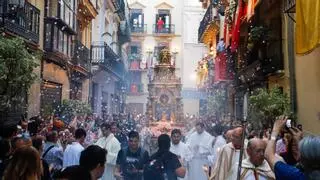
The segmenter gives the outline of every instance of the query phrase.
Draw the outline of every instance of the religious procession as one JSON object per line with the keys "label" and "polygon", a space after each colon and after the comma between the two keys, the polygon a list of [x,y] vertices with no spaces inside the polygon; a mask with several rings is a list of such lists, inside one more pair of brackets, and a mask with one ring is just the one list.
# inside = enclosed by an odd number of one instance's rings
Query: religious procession
{"label": "religious procession", "polygon": [[320,51],[320,0],[0,0],[0,180],[320,180],[320,87],[319,83]]}

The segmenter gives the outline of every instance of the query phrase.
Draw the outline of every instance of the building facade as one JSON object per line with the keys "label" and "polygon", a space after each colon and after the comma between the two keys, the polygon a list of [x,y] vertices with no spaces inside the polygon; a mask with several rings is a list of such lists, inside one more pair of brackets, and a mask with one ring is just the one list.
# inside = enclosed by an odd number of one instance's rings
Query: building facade
{"label": "building facade", "polygon": [[[319,29],[316,19],[311,19],[318,16],[309,16],[315,12],[319,12],[318,6],[311,5],[312,2],[297,0],[270,1],[258,0],[248,0],[250,1],[235,0],[230,1],[218,0],[212,1],[202,0],[203,7],[207,10],[199,29],[199,40],[209,45],[210,53],[218,56],[220,47],[226,49],[227,56],[231,57],[231,61],[225,60],[223,65],[220,64],[221,60],[214,63],[214,79],[221,75],[221,67],[224,73],[232,68],[234,72],[231,90],[233,90],[234,96],[228,99],[230,107],[230,113],[234,112],[234,118],[240,120],[244,118],[243,106],[245,95],[251,93],[258,88],[267,88],[277,87],[290,96],[291,112],[297,116],[297,122],[302,124],[307,134],[319,134],[319,100],[319,94],[318,81],[319,73],[317,72],[319,52],[318,46],[320,41],[318,36],[303,37],[306,33],[315,34],[313,29]],[[311,17],[308,22],[301,20],[307,17]],[[221,41],[217,40],[218,34],[220,39]],[[306,32],[311,29],[313,32]]]}
{"label": "building facade", "polygon": [[69,1],[65,0],[60,1],[56,0],[45,0],[44,25],[44,55],[41,64],[41,80],[40,87],[41,93],[40,100],[41,114],[45,114],[57,108],[63,101],[68,99],[79,100],[84,102],[88,102],[89,94],[89,80],[91,68],[90,58],[91,32],[92,21],[97,15],[97,0],[92,1],[86,0],[76,1],[78,0],[73,0]]}
{"label": "building facade", "polygon": [[[320,119],[319,99],[320,97],[319,78],[320,76],[318,68],[320,64],[319,60],[320,50],[316,43],[312,46],[306,48],[302,46],[297,46],[297,43],[306,44],[309,42],[320,42],[319,37],[309,37],[313,40],[311,41],[303,36],[299,38],[301,32],[304,36],[308,32],[297,29],[298,26],[307,28],[308,29],[313,29],[310,27],[315,27],[315,29],[319,29],[319,24],[313,23],[312,20],[307,23],[301,22],[301,18],[308,16],[308,13],[314,14],[314,18],[318,16],[314,13],[319,13],[319,7],[314,5],[313,2],[307,2],[295,0],[294,1],[284,0],[283,5],[284,18],[283,23],[283,34],[284,44],[283,42],[284,55],[287,60],[289,65],[290,81],[290,93],[292,110],[297,114],[298,123],[302,123],[305,134],[310,134],[319,135]],[[301,43],[301,38],[306,40],[307,42]],[[300,12],[298,12],[298,8],[300,8]],[[313,7],[311,8],[305,8],[307,7]],[[306,11],[301,11],[303,9]]]}
{"label": "building facade", "polygon": [[183,53],[184,58],[182,71],[183,70],[182,82],[183,86],[182,93],[184,109],[184,114],[195,115],[202,115],[200,111],[203,107],[206,101],[206,92],[197,86],[197,82],[196,75],[197,74],[196,69],[198,64],[198,60],[202,59],[208,52],[206,46],[198,43],[198,30],[194,25],[199,25],[204,15],[205,11],[201,6],[201,3],[198,1],[188,0],[184,1],[183,14]]}
{"label": "building facade", "polygon": [[130,29],[128,20],[129,14],[128,3],[124,0],[117,1],[113,0],[109,0],[107,1],[101,1],[100,5],[98,18],[95,19],[93,23],[93,36],[91,49],[92,67],[92,78],[90,99],[93,111],[96,115],[105,118],[112,115],[118,114],[124,111],[125,93],[126,84],[123,82],[128,69],[128,64],[127,45],[130,40]]}
{"label": "building facade", "polygon": [[284,18],[282,6],[282,2],[278,1],[249,0],[249,1],[236,0],[228,1],[218,0],[216,1],[203,1],[203,6],[207,11],[199,28],[199,40],[207,44],[210,50],[209,54],[213,57],[214,71],[214,87],[224,90],[226,99],[225,105],[226,107],[225,114],[229,114],[232,120],[242,120],[244,117],[243,103],[246,96],[258,88],[268,88],[277,87],[286,92],[290,92],[290,77],[288,60],[283,55],[283,30],[282,23]]}
{"label": "building facade", "polygon": [[166,47],[171,51],[172,59],[170,64],[176,68],[176,75],[181,78],[183,88],[182,92],[185,96],[183,97],[184,109],[184,113],[198,114],[200,108],[194,108],[195,104],[199,105],[198,95],[196,91],[195,80],[191,74],[194,74],[195,60],[201,58],[204,52],[203,47],[196,42],[197,34],[193,24],[199,24],[203,11],[199,2],[185,1],[174,1],[160,0],[156,1],[136,0],[130,0],[129,4],[131,12],[130,15],[130,21],[132,33],[132,40],[129,49],[129,58],[130,64],[129,66],[127,106],[127,110],[132,113],[139,114],[145,114],[148,94],[148,85],[151,79],[154,65],[158,64],[158,56],[160,51]]}
{"label": "building facade", "polygon": [[129,0],[130,14],[130,22],[132,33],[132,39],[129,48],[129,64],[128,85],[127,108],[128,112],[139,114],[145,114],[146,110],[147,97],[148,93],[148,85],[151,79],[154,65],[157,64],[159,52],[166,47],[172,52],[172,66],[176,66],[176,74],[178,77],[182,77],[182,59],[183,59],[181,51],[183,50],[182,31],[183,24],[182,11],[183,2],[177,0],[173,1],[164,0],[164,1]]}
{"label": "building facade", "polygon": [[[127,56],[127,44],[130,40],[129,14],[128,3],[124,0],[112,0],[108,1],[96,0],[49,0],[41,1],[37,0],[19,1],[9,1],[3,0],[0,7],[5,18],[2,24],[6,35],[11,36],[18,36],[24,38],[31,50],[39,50],[43,52],[40,61],[40,66],[33,70],[38,74],[38,78],[28,91],[28,96],[25,103],[28,108],[15,113],[19,119],[21,114],[27,113],[28,117],[50,114],[61,105],[63,100],[78,100],[92,105],[93,112],[102,117],[103,116],[117,114],[124,111],[125,93],[125,84],[123,81],[128,68]],[[22,16],[16,17],[10,15],[16,13]],[[17,11],[12,12],[16,7]]]}
{"label": "building facade", "polygon": [[[43,22],[44,6],[44,2],[40,0],[18,1],[14,1],[0,0],[0,7],[1,23],[0,27],[3,31],[4,37],[20,37],[24,39],[26,43],[28,48],[32,51],[43,51]],[[6,119],[14,122],[20,120],[22,113],[23,115],[27,112],[35,113],[39,112],[39,98],[40,90],[39,86],[35,82],[29,91],[25,90],[22,90],[25,101],[21,104],[13,105],[12,110],[6,114]],[[40,75],[40,67],[33,70],[36,74]],[[3,123],[2,118],[0,123]]]}

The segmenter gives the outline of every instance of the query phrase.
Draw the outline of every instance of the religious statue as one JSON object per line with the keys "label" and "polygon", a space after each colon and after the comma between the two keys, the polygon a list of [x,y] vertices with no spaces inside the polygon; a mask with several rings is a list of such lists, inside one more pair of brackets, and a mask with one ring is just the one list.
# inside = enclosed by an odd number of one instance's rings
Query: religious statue
{"label": "religious statue", "polygon": [[175,122],[176,120],[176,118],[174,112],[171,112],[170,116],[170,120],[171,122]]}
{"label": "religious statue", "polygon": [[164,112],[163,110],[162,115],[161,121],[166,121],[167,120],[167,116],[165,110]]}
{"label": "religious statue", "polygon": [[159,57],[159,60],[160,64],[171,64],[171,56],[170,52],[167,48],[163,48],[165,49],[161,50]]}

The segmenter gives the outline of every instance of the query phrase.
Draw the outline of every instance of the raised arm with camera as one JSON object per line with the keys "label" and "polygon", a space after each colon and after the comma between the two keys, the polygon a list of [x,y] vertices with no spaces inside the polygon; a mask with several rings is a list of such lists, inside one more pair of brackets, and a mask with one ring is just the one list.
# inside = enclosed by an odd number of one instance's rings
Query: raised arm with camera
{"label": "raised arm with camera", "polygon": [[289,128],[289,130],[293,137],[292,146],[292,151],[291,151],[293,156],[297,162],[298,161],[300,160],[299,142],[302,140],[303,136],[303,132],[299,129],[295,127],[291,127],[293,128]]}
{"label": "raised arm with camera", "polygon": [[267,147],[265,151],[265,157],[269,164],[272,169],[274,170],[274,166],[276,162],[280,161],[280,158],[277,158],[276,155],[276,150],[275,152],[276,146],[276,141],[279,134],[281,130],[284,126],[286,124],[287,118],[286,116],[280,116],[275,122],[272,130],[271,137],[267,145]]}
{"label": "raised arm with camera", "polygon": [[[275,149],[277,136],[278,136],[280,132],[284,127],[287,121],[287,117],[285,116],[280,116],[275,122],[273,128],[270,140],[269,140],[265,153],[265,157],[270,166],[273,170],[277,179],[296,180],[305,179],[305,176],[300,170],[293,166],[291,166],[282,161],[277,155],[276,157]],[[287,126],[291,132],[292,127],[288,127],[288,124]],[[298,133],[296,133],[297,138],[298,137]],[[299,151],[298,149],[294,151]]]}

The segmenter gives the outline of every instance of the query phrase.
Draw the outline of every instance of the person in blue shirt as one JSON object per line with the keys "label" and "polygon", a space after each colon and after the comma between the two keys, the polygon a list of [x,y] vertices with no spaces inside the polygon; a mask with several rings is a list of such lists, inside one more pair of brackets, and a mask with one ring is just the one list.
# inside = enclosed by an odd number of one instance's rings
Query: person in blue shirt
{"label": "person in blue shirt", "polygon": [[320,180],[320,136],[309,136],[302,139],[302,132],[297,128],[293,127],[289,129],[290,133],[299,141],[300,139],[299,146],[300,158],[300,162],[303,168],[300,169],[294,166],[289,165],[282,161],[275,153],[275,146],[276,139],[280,132],[284,127],[288,117],[282,116],[277,120],[276,120],[272,131],[271,138],[268,143],[265,153],[266,160],[267,160],[270,166],[274,171],[276,179],[283,180]]}

